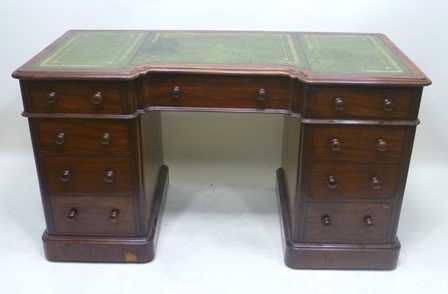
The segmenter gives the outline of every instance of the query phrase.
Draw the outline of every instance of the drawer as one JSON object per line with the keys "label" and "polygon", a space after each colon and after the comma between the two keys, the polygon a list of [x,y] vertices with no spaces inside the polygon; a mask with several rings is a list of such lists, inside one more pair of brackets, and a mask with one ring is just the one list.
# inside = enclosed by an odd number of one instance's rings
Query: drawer
{"label": "drawer", "polygon": [[393,204],[389,203],[308,203],[306,211],[303,238],[305,242],[320,242],[343,243],[377,243],[390,242],[389,237],[389,231],[393,210]]}
{"label": "drawer", "polygon": [[132,94],[125,83],[103,82],[64,81],[56,82],[30,82],[21,85],[26,90],[23,96],[25,97],[25,111],[37,113],[72,113],[95,114],[118,114],[131,113],[135,112],[132,106],[134,97],[127,97]]}
{"label": "drawer", "polygon": [[128,121],[114,121],[92,120],[44,120],[39,119],[34,120],[36,127],[38,140],[42,151],[69,151],[100,152],[129,152],[130,148],[130,143],[129,134],[132,133],[132,122]]}
{"label": "drawer", "polygon": [[147,85],[147,94],[149,97],[149,105],[154,106],[183,107],[214,108],[232,108],[255,109],[289,109],[291,90],[291,78],[284,77],[249,76],[243,75],[239,76],[213,75],[200,75],[188,74],[180,75],[158,74],[148,78]]}
{"label": "drawer", "polygon": [[136,224],[132,197],[88,197],[54,196],[50,198],[51,210],[55,233],[52,234],[88,235],[127,235],[131,236],[136,234]]}
{"label": "drawer", "polygon": [[314,163],[311,165],[310,178],[310,184],[308,192],[308,196],[314,198],[327,198],[332,199],[355,198],[393,198],[396,194],[400,169],[400,164],[377,164],[355,163]]}
{"label": "drawer", "polygon": [[314,125],[312,136],[312,154],[313,158],[360,158],[383,159],[401,159],[405,146],[407,131],[416,128],[414,127],[376,126],[330,125]]}
{"label": "drawer", "polygon": [[401,89],[388,89],[380,88],[376,89],[354,88],[318,87],[316,90],[315,96],[311,106],[312,107],[311,116],[315,118],[356,119],[416,119],[417,115],[419,100],[419,94],[414,100],[414,90],[406,88]]}
{"label": "drawer", "polygon": [[76,157],[54,156],[45,156],[43,160],[44,179],[48,190],[51,194],[78,194],[82,195],[91,194],[105,195],[124,194],[131,195],[133,186],[132,181],[133,176],[132,173],[130,158],[125,156],[121,157],[86,157],[80,156]]}

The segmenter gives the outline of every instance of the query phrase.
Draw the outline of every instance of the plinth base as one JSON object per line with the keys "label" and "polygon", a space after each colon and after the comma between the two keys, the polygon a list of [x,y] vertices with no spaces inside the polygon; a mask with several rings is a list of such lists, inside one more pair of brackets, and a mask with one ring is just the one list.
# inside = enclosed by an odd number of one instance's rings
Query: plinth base
{"label": "plinth base", "polygon": [[277,169],[277,187],[279,203],[279,207],[281,212],[282,228],[283,233],[284,259],[287,266],[296,269],[364,269],[387,270],[395,269],[398,259],[400,248],[400,243],[397,238],[394,243],[378,244],[350,244],[328,243],[310,243],[298,242],[292,239],[292,233],[291,218],[289,212],[287,192],[282,168]]}
{"label": "plinth base", "polygon": [[160,173],[152,212],[150,216],[149,222],[152,226],[147,235],[142,237],[99,237],[77,236],[67,236],[51,235],[46,232],[42,236],[46,258],[51,261],[67,261],[90,262],[127,262],[140,263],[149,262],[154,259],[158,233],[157,226],[161,222],[164,200],[168,184],[168,166],[162,166]]}

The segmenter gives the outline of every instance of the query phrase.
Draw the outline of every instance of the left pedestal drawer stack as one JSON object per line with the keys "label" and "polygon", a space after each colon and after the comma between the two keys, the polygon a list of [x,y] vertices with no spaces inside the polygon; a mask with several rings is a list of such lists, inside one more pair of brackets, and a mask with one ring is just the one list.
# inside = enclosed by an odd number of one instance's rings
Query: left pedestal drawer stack
{"label": "left pedestal drawer stack", "polygon": [[[134,106],[135,100],[132,83],[119,83],[71,81],[33,82],[21,81],[22,92],[25,110],[24,115],[28,117],[29,121],[46,219],[47,229],[43,236],[47,259],[60,261],[143,262],[152,260],[154,253],[152,247],[156,220],[153,212],[157,183],[150,179],[151,174],[162,167],[162,148],[142,139],[141,132],[160,133],[160,115],[153,113],[145,115],[138,115]],[[74,247],[84,246],[73,258],[70,252]],[[150,123],[142,122],[149,119]]]}

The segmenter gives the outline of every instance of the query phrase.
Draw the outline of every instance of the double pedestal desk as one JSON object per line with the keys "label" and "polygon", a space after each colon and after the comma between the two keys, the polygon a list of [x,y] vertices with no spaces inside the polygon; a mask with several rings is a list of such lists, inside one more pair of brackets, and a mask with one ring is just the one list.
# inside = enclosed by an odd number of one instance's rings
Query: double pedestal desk
{"label": "double pedestal desk", "polygon": [[12,74],[20,83],[24,107],[23,116],[28,117],[47,227],[42,237],[47,259],[54,261],[121,262],[149,262],[154,258],[159,216],[162,212],[164,195],[168,186],[168,167],[164,165],[160,111],[190,111],[274,113],[284,116],[282,163],[277,172],[278,195],[283,227],[285,263],[293,268],[352,269],[391,269],[396,268],[400,247],[396,234],[409,165],[423,87],[430,84],[430,80],[382,34],[266,32],[153,31],[69,31]]}

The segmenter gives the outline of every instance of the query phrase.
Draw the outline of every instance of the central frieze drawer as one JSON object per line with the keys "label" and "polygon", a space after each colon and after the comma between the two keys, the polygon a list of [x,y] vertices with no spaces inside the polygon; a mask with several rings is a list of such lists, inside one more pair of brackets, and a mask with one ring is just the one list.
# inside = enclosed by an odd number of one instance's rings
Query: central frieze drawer
{"label": "central frieze drawer", "polygon": [[147,78],[145,89],[145,96],[149,97],[149,106],[156,106],[187,107],[212,108],[225,108],[282,109],[289,109],[292,82],[291,78],[278,76],[277,77],[236,75],[229,76],[223,75],[180,75],[158,74]]}
{"label": "central frieze drawer", "polygon": [[313,158],[362,158],[385,159],[400,159],[403,155],[406,139],[407,131],[413,127],[379,126],[365,126],[343,125],[313,125],[312,152]]}
{"label": "central frieze drawer", "polygon": [[417,119],[417,112],[419,101],[420,93],[415,93],[419,89],[401,88],[373,88],[369,89],[363,88],[346,88],[318,87],[315,94],[315,98],[313,99],[311,116],[317,118],[355,119],[385,119],[398,120]]}
{"label": "central frieze drawer", "polygon": [[343,243],[383,243],[388,242],[389,228],[393,210],[393,204],[389,203],[308,203],[305,217],[304,232],[303,238],[305,242],[320,242]]}
{"label": "central frieze drawer", "polygon": [[47,190],[52,194],[99,194],[103,195],[118,194],[125,194],[130,195],[132,192],[132,184],[133,174],[132,172],[130,158],[125,156],[121,157],[91,157],[75,156],[71,157],[61,156],[48,156],[43,158],[43,165]]}
{"label": "central frieze drawer", "polygon": [[134,209],[132,197],[93,197],[84,196],[80,197],[64,196],[55,196],[50,197],[52,218],[55,230],[54,234],[92,235],[135,235],[136,231],[136,226]]}
{"label": "central frieze drawer", "polygon": [[78,120],[36,120],[37,132],[40,144],[41,151],[69,151],[100,152],[129,152],[130,146],[130,142],[129,135],[131,132],[132,121],[113,121],[91,120]]}

